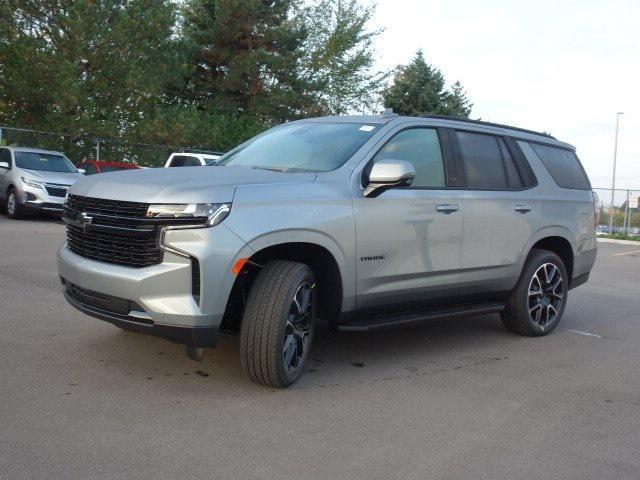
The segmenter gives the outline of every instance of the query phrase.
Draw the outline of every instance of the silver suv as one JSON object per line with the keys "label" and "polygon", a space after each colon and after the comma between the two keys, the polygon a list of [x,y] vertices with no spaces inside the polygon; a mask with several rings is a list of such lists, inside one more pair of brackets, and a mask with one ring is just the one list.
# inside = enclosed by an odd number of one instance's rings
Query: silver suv
{"label": "silver suv", "polygon": [[6,212],[9,217],[15,219],[22,217],[26,213],[46,212],[62,213],[64,199],[70,186],[83,175],[61,152],[19,147],[0,147],[0,203],[6,204]]}
{"label": "silver suv", "polygon": [[548,135],[501,125],[439,117],[408,118],[391,114],[378,117],[329,117],[286,123],[253,138],[222,157],[215,166],[118,172],[85,178],[72,187],[65,208],[68,240],[58,253],[58,267],[67,300],[79,310],[125,329],[144,332],[187,345],[188,356],[201,360],[204,347],[214,347],[220,331],[239,332],[241,365],[251,379],[268,386],[286,387],[304,371],[318,317],[334,330],[364,331],[403,325],[428,319],[499,313],[506,327],[519,334],[541,337],[554,329],[562,316],[570,289],[586,281],[596,257],[594,196],[573,147]]}

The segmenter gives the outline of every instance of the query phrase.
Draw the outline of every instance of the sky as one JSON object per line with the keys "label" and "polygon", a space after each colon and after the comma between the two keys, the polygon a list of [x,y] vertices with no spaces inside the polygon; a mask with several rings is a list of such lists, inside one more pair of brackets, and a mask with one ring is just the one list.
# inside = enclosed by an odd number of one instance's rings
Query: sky
{"label": "sky", "polygon": [[422,49],[428,62],[439,68],[449,83],[460,80],[473,104],[471,117],[548,132],[559,139],[574,145],[594,187],[611,188],[616,112],[625,112],[620,118],[616,188],[640,188],[640,0],[580,1],[564,0],[531,2],[517,0],[507,1],[377,0],[376,12],[372,26],[385,29],[376,41],[377,68],[386,70],[409,61],[418,49]]}

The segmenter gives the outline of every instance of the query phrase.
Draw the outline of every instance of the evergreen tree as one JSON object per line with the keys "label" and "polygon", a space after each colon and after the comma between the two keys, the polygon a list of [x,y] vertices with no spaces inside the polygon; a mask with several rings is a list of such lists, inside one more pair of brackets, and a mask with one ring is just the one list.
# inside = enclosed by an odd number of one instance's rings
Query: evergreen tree
{"label": "evergreen tree", "polygon": [[102,0],[89,2],[84,0],[5,0],[11,14],[5,21],[11,26],[0,35],[0,122],[34,127],[75,134],[86,132],[105,135],[127,134],[147,119],[161,101],[169,86],[184,75],[179,74],[182,64],[175,37],[176,8],[169,0]]}
{"label": "evergreen tree", "polygon": [[445,79],[440,70],[425,61],[423,53],[420,49],[408,65],[402,65],[397,67],[392,84],[383,90],[382,95],[385,108],[392,108],[396,113],[409,116],[417,116],[425,114],[438,114],[468,117],[472,107],[460,83],[456,82],[450,91],[445,90]]}
{"label": "evergreen tree", "polygon": [[449,115],[468,118],[471,112],[473,105],[469,101],[463,88],[459,81],[456,81],[452,86],[450,92],[445,93],[445,105],[443,110]]}
{"label": "evergreen tree", "polygon": [[280,121],[290,117],[292,107],[305,99],[299,98],[294,88],[296,65],[301,55],[300,49],[304,36],[304,27],[288,17],[292,6],[292,0],[191,0],[186,5],[184,12],[185,21],[184,33],[195,54],[195,68],[189,87],[193,99],[204,108],[213,108],[232,113],[249,115],[268,121]]}

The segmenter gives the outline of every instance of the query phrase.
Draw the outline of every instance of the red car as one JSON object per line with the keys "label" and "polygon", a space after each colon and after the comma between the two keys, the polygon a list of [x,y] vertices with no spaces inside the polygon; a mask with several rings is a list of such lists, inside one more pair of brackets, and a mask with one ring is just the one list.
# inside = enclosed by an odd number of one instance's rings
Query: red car
{"label": "red car", "polygon": [[85,170],[85,174],[89,175],[120,170],[135,169],[141,168],[136,163],[103,161],[89,160],[85,160],[76,167]]}

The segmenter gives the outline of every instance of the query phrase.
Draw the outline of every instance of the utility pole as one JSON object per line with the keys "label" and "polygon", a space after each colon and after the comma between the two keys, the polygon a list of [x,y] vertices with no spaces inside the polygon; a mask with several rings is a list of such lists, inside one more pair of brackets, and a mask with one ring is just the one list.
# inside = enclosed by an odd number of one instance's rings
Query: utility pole
{"label": "utility pole", "polygon": [[614,204],[615,188],[616,172],[617,154],[618,144],[619,122],[620,116],[625,112],[617,112],[616,117],[615,137],[614,144],[613,168],[612,185],[611,197],[610,214],[610,234],[614,234]]}

